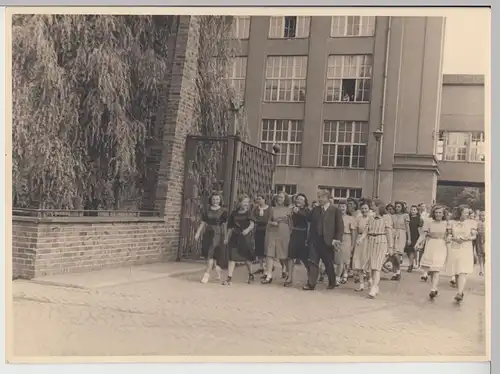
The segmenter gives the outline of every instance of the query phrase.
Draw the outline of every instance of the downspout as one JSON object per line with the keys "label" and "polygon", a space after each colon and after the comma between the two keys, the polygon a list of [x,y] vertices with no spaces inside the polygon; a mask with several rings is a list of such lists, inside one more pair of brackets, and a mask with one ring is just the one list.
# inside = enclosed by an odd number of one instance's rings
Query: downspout
{"label": "downspout", "polygon": [[374,185],[374,197],[378,198],[380,194],[380,169],[382,164],[383,146],[383,139],[386,110],[387,83],[388,75],[389,59],[391,36],[392,17],[388,17],[388,25],[386,35],[386,41],[385,62],[384,73],[383,88],[381,110],[381,119],[379,127],[375,132],[375,136],[377,140],[377,160],[375,168]]}

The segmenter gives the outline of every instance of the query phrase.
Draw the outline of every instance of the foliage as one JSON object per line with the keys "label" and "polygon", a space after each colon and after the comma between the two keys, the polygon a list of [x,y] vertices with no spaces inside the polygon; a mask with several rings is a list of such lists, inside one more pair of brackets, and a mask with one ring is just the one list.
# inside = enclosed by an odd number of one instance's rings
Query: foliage
{"label": "foliage", "polygon": [[451,207],[455,207],[461,205],[467,205],[474,210],[485,210],[485,192],[484,188],[461,187],[457,186],[438,186],[436,202]]}
{"label": "foliage", "polygon": [[87,208],[96,209],[99,205],[108,208],[116,204],[118,195],[137,194],[138,183],[141,179],[145,141],[153,122],[166,70],[166,39],[170,31],[171,16],[60,15],[18,15],[13,18],[13,180],[14,200],[18,206],[53,208],[74,208],[75,197],[79,197]]}

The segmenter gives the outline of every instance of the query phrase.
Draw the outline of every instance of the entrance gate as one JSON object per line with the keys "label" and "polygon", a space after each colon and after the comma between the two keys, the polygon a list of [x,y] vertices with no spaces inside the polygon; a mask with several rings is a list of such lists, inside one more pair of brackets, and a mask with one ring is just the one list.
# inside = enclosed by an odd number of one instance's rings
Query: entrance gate
{"label": "entrance gate", "polygon": [[218,137],[188,136],[186,140],[184,185],[183,194],[183,205],[181,215],[180,240],[179,244],[178,259],[197,259],[201,257],[201,241],[197,242],[194,237],[199,224],[202,210],[208,203],[209,196],[215,191],[221,194],[225,208],[230,212],[236,207],[238,196],[246,193],[252,201],[258,195],[264,195],[269,202],[273,192],[273,179],[276,163],[276,158],[274,154],[265,150],[242,141],[238,136]]}

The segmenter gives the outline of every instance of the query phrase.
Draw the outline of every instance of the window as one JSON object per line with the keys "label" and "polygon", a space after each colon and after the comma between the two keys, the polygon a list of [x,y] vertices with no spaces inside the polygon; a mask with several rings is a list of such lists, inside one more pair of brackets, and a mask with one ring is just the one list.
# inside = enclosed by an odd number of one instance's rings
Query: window
{"label": "window", "polygon": [[285,17],[270,17],[269,38],[273,39],[280,38],[309,38],[310,22],[310,17],[306,16],[287,16]]}
{"label": "window", "polygon": [[249,39],[250,25],[250,16],[233,16],[231,34],[234,39]]}
{"label": "window", "polygon": [[232,65],[230,68],[230,77],[231,83],[234,88],[238,98],[243,102],[245,90],[246,75],[247,67],[247,57],[237,57],[232,60]]}
{"label": "window", "polygon": [[463,132],[446,132],[442,131],[439,135],[436,150],[436,158],[439,160],[450,161],[473,162],[485,162],[485,141],[484,132],[475,132],[471,133]]}
{"label": "window", "polygon": [[278,193],[282,191],[289,195],[293,195],[297,194],[297,186],[292,184],[276,184],[275,187],[275,193]]}
{"label": "window", "polygon": [[271,152],[274,144],[278,145],[280,149],[277,155],[277,165],[284,166],[299,166],[300,162],[303,125],[301,120],[279,120],[265,119],[263,122],[261,141],[261,147]]}
{"label": "window", "polygon": [[306,56],[276,56],[267,58],[265,85],[265,91],[264,100],[274,102],[301,102],[305,101],[306,88],[307,66],[308,61]]}
{"label": "window", "polygon": [[325,102],[370,102],[372,69],[372,55],[330,55],[328,59],[326,86],[326,93]]}
{"label": "window", "polygon": [[360,199],[362,196],[362,188],[335,187],[323,186],[318,186],[318,190],[325,190],[329,191],[333,199],[335,204],[338,204],[341,200],[345,200],[351,198]]}
{"label": "window", "polygon": [[372,16],[332,16],[331,35],[333,37],[355,37],[374,36],[375,30],[376,17]]}
{"label": "window", "polygon": [[472,162],[485,162],[485,154],[486,150],[484,132],[476,132],[471,134],[471,141],[469,151],[469,160]]}
{"label": "window", "polygon": [[322,153],[321,166],[324,167],[364,168],[366,164],[367,145],[369,134],[369,126],[367,122],[345,121],[325,121],[323,130]]}

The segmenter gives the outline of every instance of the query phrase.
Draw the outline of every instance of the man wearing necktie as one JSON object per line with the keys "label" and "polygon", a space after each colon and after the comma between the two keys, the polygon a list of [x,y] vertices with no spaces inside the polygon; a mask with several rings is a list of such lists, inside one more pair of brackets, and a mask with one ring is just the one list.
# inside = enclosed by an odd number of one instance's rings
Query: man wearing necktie
{"label": "man wearing necktie", "polygon": [[336,280],[335,271],[333,266],[335,253],[339,250],[344,231],[342,215],[339,209],[330,202],[330,193],[325,190],[321,190],[318,195],[319,206],[314,207],[310,215],[310,223],[308,245],[309,243],[309,258],[308,281],[307,285],[302,289],[307,290],[314,290],[318,279],[319,271],[319,263],[320,259],[325,265],[325,269],[328,277],[328,289],[333,289],[336,285]]}

